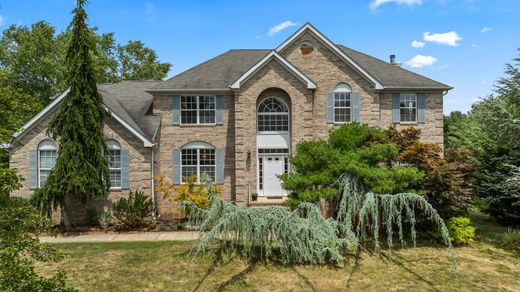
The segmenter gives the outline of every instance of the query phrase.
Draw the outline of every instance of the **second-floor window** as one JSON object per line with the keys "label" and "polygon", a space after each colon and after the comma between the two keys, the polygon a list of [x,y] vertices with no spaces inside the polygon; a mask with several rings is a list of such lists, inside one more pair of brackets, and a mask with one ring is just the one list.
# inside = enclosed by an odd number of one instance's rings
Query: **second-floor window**
{"label": "second-floor window", "polygon": [[410,122],[412,123],[417,122],[417,94],[415,93],[401,93],[400,96],[400,121],[403,122]]}
{"label": "second-floor window", "polygon": [[334,91],[334,123],[344,123],[352,121],[351,109],[351,95],[352,89],[348,84],[344,83],[339,83],[336,87]]}
{"label": "second-floor window", "polygon": [[181,124],[215,124],[215,118],[216,100],[215,96],[181,96]]}

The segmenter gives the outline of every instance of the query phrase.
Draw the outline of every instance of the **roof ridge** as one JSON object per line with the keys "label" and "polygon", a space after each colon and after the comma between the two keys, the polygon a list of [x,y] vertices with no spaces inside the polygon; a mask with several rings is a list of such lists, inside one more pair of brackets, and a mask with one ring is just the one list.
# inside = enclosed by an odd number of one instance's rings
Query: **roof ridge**
{"label": "roof ridge", "polygon": [[392,67],[398,69],[405,71],[419,77],[424,78],[447,87],[451,87],[448,85],[430,78],[412,71],[405,69],[400,66],[396,66],[384,61],[383,60],[378,58],[362,52],[351,48],[341,44],[335,44],[339,47],[342,47],[368,57],[373,59],[381,63]]}

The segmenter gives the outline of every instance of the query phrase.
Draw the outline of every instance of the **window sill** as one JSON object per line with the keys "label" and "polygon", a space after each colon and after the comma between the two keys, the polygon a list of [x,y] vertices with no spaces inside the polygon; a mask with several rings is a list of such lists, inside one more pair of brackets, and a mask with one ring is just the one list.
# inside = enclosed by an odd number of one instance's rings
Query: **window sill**
{"label": "window sill", "polygon": [[396,124],[409,125],[417,125],[420,123],[416,122],[400,122]]}
{"label": "window sill", "polygon": [[211,124],[181,124],[177,126],[180,126],[181,128],[185,127],[187,128],[190,127],[213,127],[218,125],[215,123]]}
{"label": "window sill", "polygon": [[121,192],[122,190],[122,188],[120,187],[110,187],[109,190],[111,192]]}

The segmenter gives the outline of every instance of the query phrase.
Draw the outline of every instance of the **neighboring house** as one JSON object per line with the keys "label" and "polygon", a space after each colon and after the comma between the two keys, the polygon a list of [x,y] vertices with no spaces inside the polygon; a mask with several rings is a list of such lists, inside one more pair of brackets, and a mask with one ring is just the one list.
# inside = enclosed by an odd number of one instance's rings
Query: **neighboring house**
{"label": "neighboring house", "polygon": [[[105,120],[104,130],[113,159],[111,169],[112,188],[108,199],[92,202],[99,206],[128,193],[129,189],[139,189],[153,197],[159,214],[164,218],[170,214],[171,206],[153,191],[153,176],[162,173],[169,182],[182,184],[185,176],[207,173],[218,183],[223,185],[225,198],[241,205],[249,204],[251,193],[257,193],[260,201],[287,196],[278,179],[279,174],[290,171],[288,157],[294,150],[297,143],[305,139],[325,138],[331,128],[354,121],[384,128],[394,124],[397,128],[413,126],[421,129],[423,141],[443,146],[443,96],[451,87],[403,69],[392,61],[388,63],[332,42],[310,24],[306,24],[274,50],[231,50],[196,66],[166,81],[125,81],[115,84],[100,84],[99,90],[113,116]],[[12,151],[10,164],[26,178],[24,185],[16,194],[26,196],[43,184],[56,158],[60,146],[45,135],[46,126],[66,93],[53,99],[51,104],[31,120],[17,136]]]}

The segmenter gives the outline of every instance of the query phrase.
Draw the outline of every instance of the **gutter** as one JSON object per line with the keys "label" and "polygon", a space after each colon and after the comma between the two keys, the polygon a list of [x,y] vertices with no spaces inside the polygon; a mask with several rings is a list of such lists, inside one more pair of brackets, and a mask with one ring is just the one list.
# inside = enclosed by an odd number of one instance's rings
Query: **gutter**
{"label": "gutter", "polygon": [[145,90],[146,92],[153,93],[180,93],[199,92],[228,92],[231,90],[228,88],[208,88],[188,89],[177,89],[171,88],[173,89],[149,89]]}
{"label": "gutter", "polygon": [[153,144],[153,147],[151,147],[151,188],[152,208],[152,217],[153,219],[157,219],[156,196],[155,191],[155,160],[154,162],[155,157],[154,153],[154,149],[157,144]]}

